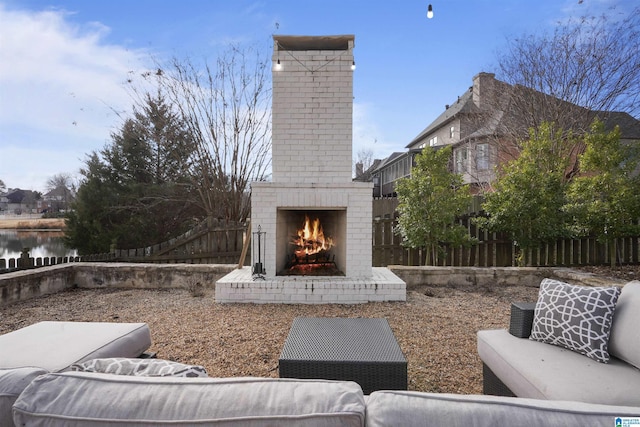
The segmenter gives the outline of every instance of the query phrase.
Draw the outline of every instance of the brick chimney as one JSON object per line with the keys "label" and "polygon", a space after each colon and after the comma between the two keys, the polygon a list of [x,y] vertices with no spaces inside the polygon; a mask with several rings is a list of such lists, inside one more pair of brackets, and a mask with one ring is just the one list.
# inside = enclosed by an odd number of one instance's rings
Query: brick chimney
{"label": "brick chimney", "polygon": [[495,74],[482,72],[473,77],[473,85],[472,89],[473,93],[473,101],[476,106],[480,108],[486,107],[494,96],[496,84]]}
{"label": "brick chimney", "polygon": [[353,66],[354,35],[332,36],[275,36],[274,38],[273,58],[274,70],[272,76],[273,85],[272,134],[272,169],[274,182],[318,183],[347,182],[351,180],[352,170]]}

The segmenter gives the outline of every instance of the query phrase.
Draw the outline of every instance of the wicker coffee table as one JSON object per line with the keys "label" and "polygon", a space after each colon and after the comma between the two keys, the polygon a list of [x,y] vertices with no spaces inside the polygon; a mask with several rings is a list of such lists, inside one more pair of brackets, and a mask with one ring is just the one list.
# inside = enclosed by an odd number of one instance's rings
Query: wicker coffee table
{"label": "wicker coffee table", "polygon": [[305,379],[314,378],[355,381],[360,385],[366,395],[377,390],[407,390],[407,362],[386,319],[375,318],[295,318],[279,359],[279,373],[281,378],[300,378]]}

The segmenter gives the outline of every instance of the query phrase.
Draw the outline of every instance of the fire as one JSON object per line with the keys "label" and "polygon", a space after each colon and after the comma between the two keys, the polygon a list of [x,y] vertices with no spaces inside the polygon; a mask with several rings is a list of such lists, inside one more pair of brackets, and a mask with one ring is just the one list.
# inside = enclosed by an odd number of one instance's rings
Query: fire
{"label": "fire", "polygon": [[305,217],[303,228],[297,231],[297,236],[290,243],[297,246],[297,248],[294,252],[297,257],[302,257],[319,253],[319,252],[329,250],[334,244],[331,238],[325,236],[318,217],[311,222],[307,214]]}

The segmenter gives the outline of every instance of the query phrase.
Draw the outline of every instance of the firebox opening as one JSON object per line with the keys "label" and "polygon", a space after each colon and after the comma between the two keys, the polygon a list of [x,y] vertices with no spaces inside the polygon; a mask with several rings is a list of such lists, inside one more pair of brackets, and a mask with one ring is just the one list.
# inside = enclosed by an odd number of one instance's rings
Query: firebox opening
{"label": "firebox opening", "polygon": [[278,209],[276,253],[277,275],[332,276],[344,276],[346,253],[346,209],[335,209],[327,210],[306,208],[308,209]]}

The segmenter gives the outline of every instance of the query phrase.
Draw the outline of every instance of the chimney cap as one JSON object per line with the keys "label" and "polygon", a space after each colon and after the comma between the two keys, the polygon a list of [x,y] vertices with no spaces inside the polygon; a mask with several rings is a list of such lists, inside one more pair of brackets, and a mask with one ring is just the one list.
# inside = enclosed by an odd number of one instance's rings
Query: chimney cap
{"label": "chimney cap", "polygon": [[319,50],[349,50],[350,47],[353,47],[353,43],[355,39],[355,35],[342,35],[320,36],[302,36],[280,35],[274,35],[273,38],[277,48],[277,50],[300,51]]}

